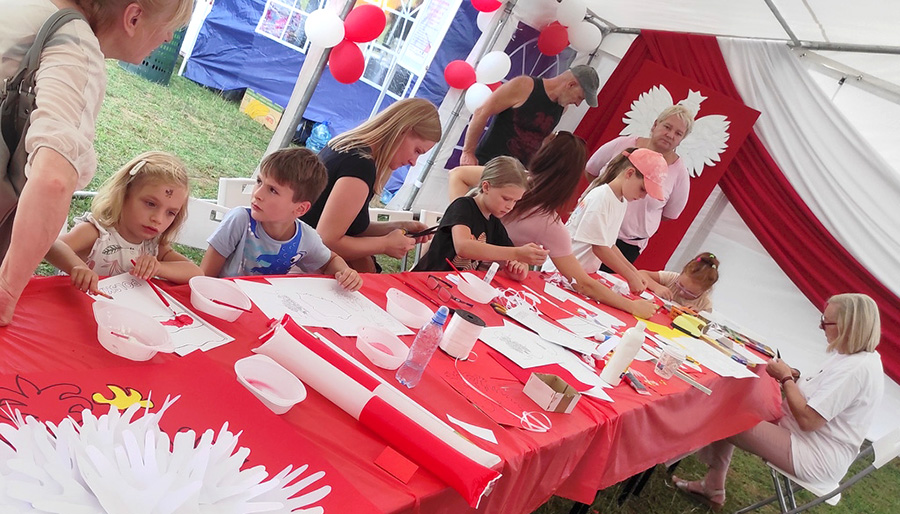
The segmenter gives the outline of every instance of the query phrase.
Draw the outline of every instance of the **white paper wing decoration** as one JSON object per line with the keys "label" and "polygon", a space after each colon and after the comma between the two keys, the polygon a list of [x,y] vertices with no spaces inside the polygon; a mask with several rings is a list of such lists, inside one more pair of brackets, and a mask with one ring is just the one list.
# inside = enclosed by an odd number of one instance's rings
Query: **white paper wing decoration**
{"label": "white paper wing decoration", "polygon": [[713,166],[720,161],[720,156],[727,148],[727,143],[730,136],[728,132],[730,122],[725,115],[710,115],[701,117],[695,120],[691,133],[681,142],[676,150],[692,177],[699,177],[705,166]]}
{"label": "white paper wing decoration", "polygon": [[660,113],[665,109],[674,105],[671,95],[664,85],[658,85],[643,93],[631,104],[630,109],[622,120],[626,125],[619,134],[625,136],[631,136],[648,137],[654,122]]}
{"label": "white paper wing decoration", "polygon": [[324,514],[324,508],[315,505],[332,491],[328,484],[312,489],[325,474],[322,470],[299,479],[309,466],[303,465],[294,470],[289,466],[271,478],[262,466],[244,470],[240,469],[251,450],[237,447],[238,435],[231,433],[226,423],[217,434],[208,429],[197,442],[194,431],[180,432],[171,440],[157,425],[163,413],[174,401],[167,400],[161,410],[133,419],[140,407],[136,404],[121,413],[114,407],[105,415],[95,418],[89,410],[84,411],[81,426],[68,417],[57,426],[14,414],[15,425],[0,424],[0,434],[10,445],[0,444],[0,511],[4,514],[35,513],[97,514],[114,513],[145,514],[218,514],[266,512]]}

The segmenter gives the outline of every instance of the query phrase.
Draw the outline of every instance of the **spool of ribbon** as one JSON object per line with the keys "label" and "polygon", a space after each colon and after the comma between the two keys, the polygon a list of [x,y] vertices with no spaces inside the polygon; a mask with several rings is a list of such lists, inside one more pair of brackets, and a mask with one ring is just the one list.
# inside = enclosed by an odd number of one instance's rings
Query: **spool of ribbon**
{"label": "spool of ribbon", "polygon": [[457,309],[447,326],[442,337],[439,347],[446,353],[455,358],[465,360],[469,357],[470,353],[486,324],[481,318],[467,311]]}

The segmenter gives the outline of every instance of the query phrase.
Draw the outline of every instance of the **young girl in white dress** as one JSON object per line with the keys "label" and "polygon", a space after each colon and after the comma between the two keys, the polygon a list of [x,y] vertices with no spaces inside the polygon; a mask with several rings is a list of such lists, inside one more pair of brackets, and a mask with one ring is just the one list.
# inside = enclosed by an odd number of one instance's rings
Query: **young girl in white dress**
{"label": "young girl in white dress", "polygon": [[184,164],[175,156],[165,152],[151,151],[140,154],[120,169],[103,184],[92,202],[91,211],[75,219],[75,225],[72,230],[58,238],[46,256],[47,261],[71,276],[73,285],[80,290],[93,294],[99,293],[97,286],[99,276],[110,276],[127,272],[144,279],[159,277],[178,283],[186,283],[191,277],[202,274],[198,266],[170,247],[175,234],[184,222],[189,191],[188,178]]}

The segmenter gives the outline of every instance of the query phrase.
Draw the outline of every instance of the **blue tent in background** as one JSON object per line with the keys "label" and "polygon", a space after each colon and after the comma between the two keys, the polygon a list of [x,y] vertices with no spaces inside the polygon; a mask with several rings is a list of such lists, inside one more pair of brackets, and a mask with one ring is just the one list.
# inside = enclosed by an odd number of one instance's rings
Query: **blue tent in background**
{"label": "blue tent in background", "polygon": [[[185,68],[184,76],[203,85],[220,90],[251,88],[283,107],[287,104],[305,57],[304,53],[255,32],[266,5],[266,0],[217,0],[199,32],[195,46]],[[330,121],[333,132],[337,134],[352,128],[368,118],[379,95],[379,89],[360,81],[347,85],[338,83],[326,67],[305,113],[304,118],[314,121]],[[466,58],[480,34],[475,22],[477,12],[469,2],[463,2],[416,95],[439,105],[449,88],[443,78],[443,69],[449,61]],[[395,101],[385,94],[382,108]]]}

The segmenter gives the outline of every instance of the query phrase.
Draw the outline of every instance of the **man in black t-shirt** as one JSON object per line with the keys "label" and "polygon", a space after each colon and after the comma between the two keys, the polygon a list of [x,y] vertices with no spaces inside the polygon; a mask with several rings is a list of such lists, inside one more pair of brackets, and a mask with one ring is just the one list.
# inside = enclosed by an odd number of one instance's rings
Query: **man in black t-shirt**
{"label": "man in black t-shirt", "polygon": [[[547,79],[519,76],[504,84],[491,94],[482,106],[476,110],[467,129],[460,165],[482,165],[494,157],[501,155],[514,156],[526,165],[544,140],[555,128],[568,105],[579,105],[583,99],[592,107],[596,107],[599,84],[599,77],[594,69],[585,65],[578,65],[555,77]],[[496,116],[485,136],[480,138],[490,116]]]}

